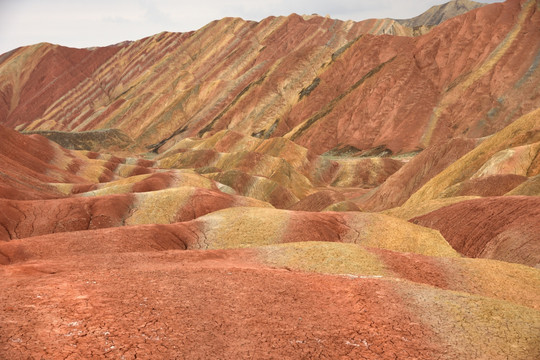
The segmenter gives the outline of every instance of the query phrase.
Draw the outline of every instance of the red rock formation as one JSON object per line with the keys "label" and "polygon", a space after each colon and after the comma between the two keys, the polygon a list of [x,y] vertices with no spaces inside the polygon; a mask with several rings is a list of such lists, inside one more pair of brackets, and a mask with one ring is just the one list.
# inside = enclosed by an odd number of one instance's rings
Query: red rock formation
{"label": "red rock formation", "polygon": [[[331,267],[324,265],[320,272],[297,272],[288,267],[276,267],[273,258],[295,254],[309,254],[309,249],[293,247],[207,251],[155,251],[175,239],[170,236],[162,238],[161,245],[146,252],[109,253],[29,262],[0,267],[0,284],[5,291],[0,292],[0,338],[9,340],[0,343],[0,352],[10,357],[39,354],[68,356],[75,346],[79,355],[123,356],[130,358],[145,356],[180,358],[198,355],[205,357],[264,357],[270,354],[286,358],[290,356],[376,358],[397,357],[473,359],[488,354],[496,358],[501,354],[517,359],[540,355],[535,345],[539,303],[521,279],[528,278],[533,290],[538,286],[531,269],[509,265],[499,272],[496,261],[472,268],[464,259],[438,261],[416,255],[366,251],[355,245],[357,253],[384,260],[379,266],[393,269],[394,273],[329,274]],[[500,292],[502,283],[516,292],[514,304]],[[437,272],[455,268],[456,278],[446,273],[443,280]],[[512,346],[500,342],[500,338],[512,340]],[[470,283],[475,295],[466,293]],[[412,277],[407,269],[417,268]],[[465,283],[460,274],[471,281]],[[495,336],[486,337],[488,331]],[[488,286],[495,285],[497,292]]]}
{"label": "red rock formation", "polygon": [[[235,259],[233,254],[220,252],[197,253],[190,252],[159,256],[142,253],[112,258],[108,256],[80,260],[77,271],[73,273],[69,284],[62,285],[55,274],[40,278],[40,285],[31,289],[21,280],[35,278],[37,270],[12,268],[23,273],[7,280],[4,271],[0,283],[6,289],[19,288],[18,293],[4,292],[0,295],[3,324],[6,315],[21,322],[17,325],[9,321],[0,330],[0,338],[10,340],[0,345],[0,351],[8,357],[40,353],[53,356],[67,356],[75,344],[79,355],[101,354],[105,356],[187,358],[194,356],[209,358],[263,358],[271,354],[280,358],[301,357],[379,357],[384,354],[401,357],[427,358],[447,351],[433,337],[434,331],[425,326],[407,307],[413,300],[400,300],[399,290],[391,283],[376,279],[352,280],[345,277],[293,272],[257,267]],[[21,301],[36,306],[34,310],[12,305],[11,301]],[[63,272],[65,268],[43,266],[38,272]],[[30,317],[36,323],[34,327],[29,326]],[[125,291],[132,296],[120,295]],[[48,309],[54,302],[54,310]]]}
{"label": "red rock formation", "polygon": [[330,190],[322,190],[310,195],[293,205],[290,209],[298,211],[316,211],[316,212],[324,210],[327,207],[331,205],[345,200],[345,196],[338,192]]}
{"label": "red rock formation", "polygon": [[[0,75],[5,106],[0,118],[4,124],[21,129],[87,130],[115,127],[124,131],[142,145],[153,145],[157,149],[168,142],[194,136],[206,136],[227,128],[244,134],[265,137],[284,136],[318,153],[347,145],[361,149],[384,148],[394,153],[406,152],[445,142],[455,136],[481,137],[495,133],[523,114],[539,106],[537,88],[540,17],[533,0],[511,1],[488,5],[449,20],[420,37],[373,36],[365,33],[378,31],[369,22],[351,23],[313,16],[305,19],[297,15],[266,19],[258,23],[229,18],[214,22],[194,33],[178,34],[164,33],[132,43],[97,50],[73,50],[44,45],[17,49],[0,64]],[[39,81],[41,69],[58,57],[69,60],[55,62],[52,73]],[[58,75],[50,99],[31,92],[53,86],[52,77]],[[86,63],[84,76],[70,74]],[[37,97],[33,102],[18,102],[21,95],[26,99]]]}
{"label": "red rock formation", "polygon": [[413,223],[439,230],[452,247],[464,255],[471,257],[480,257],[501,260],[535,266],[540,265],[540,197],[522,197],[506,196],[504,197],[494,197],[465,201],[445,207],[425,215],[411,219]]}
{"label": "red rock formation", "polygon": [[[230,17],[214,22],[194,33],[162,33],[139,41],[102,48],[78,50],[45,44],[21,48],[0,57],[0,228],[0,358],[220,358],[311,358],[526,359],[539,358],[540,301],[539,246],[540,203],[538,197],[540,164],[539,89],[540,13],[537,0],[510,0],[502,4],[487,5],[441,24],[422,36],[428,29],[407,29],[392,19],[345,22],[314,16],[269,17],[258,23]],[[106,132],[45,133],[68,146],[95,151],[69,151],[39,135],[21,135],[12,129],[78,131],[112,129]],[[360,211],[384,211],[392,216]]]}
{"label": "red rock formation", "polygon": [[[68,91],[83,81],[97,82],[92,78],[94,72],[123,46],[112,46],[93,49],[75,49],[44,43],[35,46],[17,49],[9,58],[10,65],[19,69],[23,73],[17,74],[2,72],[2,93],[9,96],[0,114],[0,118],[4,118],[3,124],[13,127],[30,119],[35,119],[41,117],[45,111]],[[96,88],[101,84],[95,83]]]}
{"label": "red rock formation", "polygon": [[378,211],[402,205],[410,196],[443,170],[475,147],[477,141],[464,139],[453,139],[446,143],[430,147],[414,157],[372,193],[360,201],[361,207],[371,210]]}

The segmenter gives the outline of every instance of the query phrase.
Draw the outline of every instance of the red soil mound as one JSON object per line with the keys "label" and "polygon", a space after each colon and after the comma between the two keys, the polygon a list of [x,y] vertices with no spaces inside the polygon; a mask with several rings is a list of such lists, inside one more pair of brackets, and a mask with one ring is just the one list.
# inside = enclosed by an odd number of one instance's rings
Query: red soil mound
{"label": "red soil mound", "polygon": [[310,195],[293,205],[290,209],[298,211],[313,211],[317,212],[322,210],[331,205],[345,200],[345,197],[340,193],[335,191],[329,190],[322,190]]}
{"label": "red soil mound", "polygon": [[0,240],[9,240],[54,233],[121,226],[131,207],[134,199],[132,195],[121,195],[98,198],[76,198],[49,200],[17,201],[9,200],[0,200]]}
{"label": "red soil mound", "polygon": [[48,200],[17,201],[0,199],[0,241],[18,239],[48,234],[98,229],[131,225],[155,223],[168,223],[188,221],[215,211],[237,206],[271,206],[251,199],[225,194],[216,190],[185,187],[142,194],[128,194]]}
{"label": "red soil mound", "polygon": [[[5,289],[18,287],[18,292],[2,292],[0,296],[0,319],[4,325],[0,329],[0,338],[5,339],[0,346],[0,352],[8,358],[39,354],[46,356],[68,356],[75,351],[78,356],[112,358],[124,357],[130,359],[143,357],[160,358],[275,358],[286,359],[309,358],[355,358],[384,359],[392,357],[413,357],[423,359],[445,352],[434,337],[434,332],[422,323],[408,308],[391,282],[374,279],[352,279],[343,277],[275,270],[236,260],[230,254],[221,252],[178,252],[161,255],[132,254],[83,258],[76,264],[68,259],[78,270],[71,268],[68,282],[62,280],[66,267],[45,265],[8,279],[2,274],[0,284]],[[40,282],[31,287],[23,279]],[[17,303],[24,303],[32,307],[12,306]]]}
{"label": "red soil mound", "polygon": [[439,230],[452,247],[464,255],[471,257],[480,257],[501,260],[535,266],[540,265],[540,198],[536,197],[504,196],[470,200],[451,205],[410,220],[413,223]]}
{"label": "red soil mound", "polygon": [[[292,271],[288,268],[270,268],[261,262],[258,250],[180,251],[89,255],[0,267],[0,317],[1,354],[10,359],[40,355],[47,357],[70,356],[131,359],[144,357],[161,358],[339,358],[370,359],[412,358],[421,359],[476,359],[486,355],[525,359],[539,355],[535,339],[539,318],[534,309],[487,297],[469,295],[463,292],[447,291],[385,276],[366,276],[362,273],[334,275]],[[404,259],[392,262],[397,270],[397,262],[401,260],[400,273],[406,273],[406,266],[429,270],[426,279],[439,283],[435,269],[442,264],[427,264],[428,260],[403,254]]]}

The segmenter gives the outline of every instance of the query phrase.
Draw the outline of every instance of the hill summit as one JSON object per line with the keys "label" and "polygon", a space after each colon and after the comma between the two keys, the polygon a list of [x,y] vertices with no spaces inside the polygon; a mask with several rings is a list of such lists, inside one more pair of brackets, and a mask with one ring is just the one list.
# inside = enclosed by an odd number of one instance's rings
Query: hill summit
{"label": "hill summit", "polygon": [[444,4],[435,6],[432,7],[422,14],[410,19],[396,20],[401,24],[407,27],[412,27],[412,28],[424,26],[433,26],[438,25],[447,20],[485,5],[484,3],[467,0],[454,0]]}

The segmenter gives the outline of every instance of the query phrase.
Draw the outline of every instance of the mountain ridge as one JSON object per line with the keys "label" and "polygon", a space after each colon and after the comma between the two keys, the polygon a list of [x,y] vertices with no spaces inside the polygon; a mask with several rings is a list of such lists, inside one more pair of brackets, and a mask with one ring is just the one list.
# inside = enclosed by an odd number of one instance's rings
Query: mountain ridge
{"label": "mountain ridge", "polygon": [[[58,81],[48,84],[55,90],[38,93],[31,103],[16,107],[18,94],[16,79],[4,82],[3,96],[6,100],[2,111],[6,124],[20,130],[58,130],[83,131],[117,126],[144,147],[193,136],[204,136],[226,128],[237,129],[249,135],[263,132],[265,136],[289,136],[308,148],[313,136],[320,139],[337,121],[335,109],[341,118],[351,118],[355,127],[369,125],[361,119],[371,118],[374,126],[385,129],[378,138],[358,136],[359,129],[339,130],[345,126],[342,122],[338,127],[338,138],[319,141],[318,148],[325,152],[339,146],[350,145],[365,151],[383,145],[394,153],[410,152],[457,134],[476,137],[489,135],[536,106],[533,87],[530,99],[521,99],[530,82],[521,77],[534,62],[535,30],[520,30],[524,37],[511,35],[507,14],[519,14],[521,6],[516,0],[501,4],[493,4],[479,9],[486,24],[483,28],[475,27],[476,15],[468,13],[446,22],[422,37],[408,38],[361,35],[373,28],[371,21],[355,23],[313,17],[307,21],[297,15],[281,18],[269,18],[257,23],[231,18],[213,22],[197,32],[183,34],[163,33],[127,45],[102,48],[87,54],[86,64],[97,69],[92,75],[81,78],[76,67],[63,74],[69,84],[79,84],[68,93],[57,87]],[[470,85],[456,86],[468,73],[479,74],[473,81],[485,92],[491,78],[502,87],[496,94],[467,103],[468,96],[456,97],[458,92],[475,90]],[[507,81],[500,82],[507,59],[514,59],[507,50],[494,52],[502,42],[520,52],[523,60],[513,76],[520,90],[513,92]],[[460,59],[449,59],[448,54],[454,45],[443,35],[449,31],[458,37],[457,27],[462,27],[460,34],[469,54]],[[398,82],[389,89],[378,80],[390,73],[409,79],[410,87]],[[417,130],[408,140],[397,140],[392,133],[398,129],[411,129],[413,121]],[[397,101],[423,105],[408,113],[392,114],[389,109],[393,106],[403,112],[408,106],[394,106]],[[297,40],[287,43],[277,38],[297,31]],[[66,50],[46,50],[45,56],[55,59]],[[488,55],[502,61],[502,67],[494,67]],[[365,105],[381,101],[388,103],[376,109]],[[123,68],[110,66],[116,61],[131,64]],[[372,52],[372,61],[360,57],[363,52]],[[215,32],[226,34],[217,45]],[[350,111],[360,106],[366,111],[362,114]],[[80,98],[89,86],[91,97]],[[46,84],[38,83],[29,88],[47,88]],[[348,82],[350,70],[356,74],[353,82]],[[165,87],[165,79],[171,76],[175,79]],[[456,70],[443,69],[441,62]],[[478,108],[473,117],[469,112],[471,108]],[[453,104],[453,113],[448,112],[448,104]],[[309,88],[308,96],[298,95]],[[257,44],[258,38],[265,38],[263,44]],[[530,17],[536,13],[528,6]],[[357,66],[350,63],[363,59]],[[88,50],[79,50],[78,57]],[[478,59],[471,64],[470,56]],[[48,101],[54,94],[55,103]],[[322,88],[326,97],[319,96]],[[183,70],[169,73],[178,67]],[[59,74],[51,73],[51,80]],[[326,91],[333,87],[340,91]],[[387,62],[396,55],[395,61]]]}
{"label": "mountain ridge", "polygon": [[461,15],[470,11],[486,5],[486,4],[469,0],[453,0],[441,5],[432,6],[432,7],[420,15],[407,19],[396,19],[397,22],[407,27],[415,28],[422,26],[435,26],[456,16]]}
{"label": "mountain ridge", "polygon": [[[444,13],[449,4],[466,2],[466,5],[460,7],[460,11],[455,11],[448,14],[445,20],[476,8],[470,5],[471,3],[476,4],[485,5],[485,4],[467,0],[451,0],[450,2],[439,6],[434,6],[423,13],[413,18],[407,19],[394,19],[388,18],[382,19],[369,19],[353,21],[354,20],[341,20],[347,22],[377,22],[381,26],[388,28],[380,33],[399,35],[400,31],[403,35],[420,35],[424,31],[417,29],[408,33],[407,30],[392,30],[392,23],[384,22],[386,19],[400,23],[413,20],[422,16],[427,17],[425,14],[430,13],[435,8],[441,8],[442,12]],[[74,47],[67,47],[69,48],[83,50],[92,50],[103,47],[129,45],[131,43],[139,40],[125,40],[116,43],[102,46]],[[437,25],[441,22],[428,23],[430,22],[426,22],[412,26],[401,24],[406,27],[413,28],[419,28],[423,26],[432,26]],[[321,15],[315,14],[308,15],[304,14],[291,13],[289,16],[294,15],[301,16],[305,21],[315,17],[321,17]],[[20,48],[15,48],[0,54],[0,64],[6,56],[7,56],[12,52],[17,50]],[[33,46],[41,44],[56,45],[63,46],[60,44],[54,44],[46,42],[41,42],[38,44],[22,46],[22,47]],[[224,18],[239,19],[248,22],[258,22],[253,20],[246,20],[240,17],[226,17]],[[287,17],[287,15],[276,16],[271,15],[266,18]],[[198,30],[189,30],[181,33],[191,33]],[[330,16],[326,14],[325,18],[330,18]],[[211,23],[220,20],[214,20],[209,23]],[[146,38],[155,35],[150,35],[143,38]],[[165,33],[169,31],[164,31],[160,33]]]}

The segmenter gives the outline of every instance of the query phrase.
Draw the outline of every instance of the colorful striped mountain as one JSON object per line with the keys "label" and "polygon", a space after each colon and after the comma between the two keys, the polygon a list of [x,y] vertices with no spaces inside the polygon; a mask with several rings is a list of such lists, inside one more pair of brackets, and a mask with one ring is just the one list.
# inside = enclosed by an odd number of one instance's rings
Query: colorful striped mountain
{"label": "colorful striped mountain", "polygon": [[140,40],[101,48],[75,49],[44,43],[16,49],[0,57],[0,359],[131,359],[140,358],[163,359],[540,359],[540,1],[514,0],[489,5],[457,0],[409,20],[375,19],[356,22],[317,16],[270,17],[258,22],[226,17],[190,33],[162,33]]}

